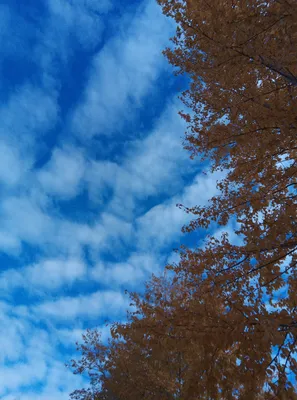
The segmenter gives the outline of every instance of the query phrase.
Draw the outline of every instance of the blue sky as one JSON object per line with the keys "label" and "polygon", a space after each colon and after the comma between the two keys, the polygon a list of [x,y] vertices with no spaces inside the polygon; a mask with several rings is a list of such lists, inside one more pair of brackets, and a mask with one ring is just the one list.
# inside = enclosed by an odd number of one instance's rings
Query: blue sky
{"label": "blue sky", "polygon": [[[86,327],[101,327],[106,338],[105,320],[124,320],[129,301],[123,290],[141,290],[142,285],[152,272],[156,273],[175,256],[171,250],[187,240],[180,232],[189,217],[175,205],[180,202],[188,206],[205,203],[216,191],[216,176],[205,175],[198,161],[191,161],[182,144],[185,127],[177,113],[182,107],[177,95],[186,85],[186,79],[176,77],[161,52],[167,46],[174,31],[174,24],[165,18],[154,1],[84,0],[6,0],[0,4],[1,77],[0,140],[0,245],[1,251],[0,298],[0,399],[5,400],[66,400],[70,391],[82,385],[82,381],[66,370],[64,364],[74,353],[74,344]],[[197,236],[187,243],[195,244]]]}

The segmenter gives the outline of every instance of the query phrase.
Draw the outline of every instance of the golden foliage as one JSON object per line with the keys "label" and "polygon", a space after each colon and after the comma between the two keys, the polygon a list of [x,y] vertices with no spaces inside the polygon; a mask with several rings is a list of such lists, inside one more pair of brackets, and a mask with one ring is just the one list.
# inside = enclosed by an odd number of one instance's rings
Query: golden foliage
{"label": "golden foliage", "polygon": [[[186,73],[191,79],[190,89],[183,93],[182,98],[190,113],[180,112],[188,124],[185,145],[193,157],[201,155],[211,163],[212,171],[226,170],[226,177],[217,183],[219,192],[205,207],[198,206],[185,210],[195,217],[183,230],[207,229],[212,221],[224,227],[231,221],[236,224],[237,243],[230,243],[226,233],[219,239],[209,236],[204,247],[191,250],[183,248],[179,265],[166,267],[173,272],[173,279],[154,278],[148,283],[144,298],[131,295],[137,311],[130,314],[128,324],[115,324],[112,328],[112,338],[108,346],[102,348],[96,333],[89,333],[91,339],[82,349],[84,358],[73,365],[77,372],[96,370],[92,385],[93,392],[76,392],[77,399],[184,399],[227,399],[297,399],[296,381],[297,367],[297,225],[296,221],[297,181],[297,2],[292,0],[182,0],[158,0],[165,14],[175,19],[178,25],[172,48],[164,51],[170,62],[177,67],[177,73]],[[98,357],[95,349],[98,344]]]}
{"label": "golden foliage", "polygon": [[[175,18],[178,26],[173,48],[165,51],[170,62],[177,67],[180,73],[186,72],[191,78],[191,88],[182,95],[183,102],[192,110],[192,115],[181,113],[189,125],[185,145],[194,158],[198,153],[211,161],[212,170],[227,170],[226,178],[217,183],[219,194],[211,199],[207,206],[187,209],[195,218],[183,231],[191,231],[198,228],[208,228],[212,221],[225,226],[231,221],[236,221],[238,240],[236,245],[230,243],[226,234],[219,239],[209,238],[204,249],[184,250],[181,263],[174,269],[177,275],[185,277],[189,289],[197,286],[197,278],[205,277],[199,285],[203,287],[201,297],[207,291],[212,291],[214,296],[222,295],[232,311],[237,308],[244,312],[247,325],[256,323],[262,331],[267,345],[283,358],[283,369],[278,369],[278,384],[283,381],[280,393],[285,391],[287,377],[290,371],[296,372],[294,354],[297,349],[297,299],[296,295],[297,283],[297,227],[296,223],[297,179],[297,101],[297,2],[284,0],[274,1],[236,1],[220,0],[213,2],[196,0],[183,2],[159,0],[165,13]],[[242,331],[237,323],[233,336],[235,341],[240,333],[248,338],[249,331],[247,327]],[[249,364],[252,369],[258,368],[256,353]],[[264,364],[260,367],[275,381],[271,370]],[[286,332],[285,339],[281,339],[280,332]]]}
{"label": "golden foliage", "polygon": [[[89,372],[91,379],[91,387],[89,391],[79,390],[72,394],[72,399],[93,400],[176,399],[203,399],[207,400],[236,399],[297,399],[294,389],[283,372],[284,358],[290,354],[283,352],[287,349],[288,333],[287,329],[278,329],[277,324],[264,310],[258,311],[237,301],[236,306],[228,306],[223,294],[201,293],[198,287],[190,293],[185,282],[154,277],[147,285],[144,298],[132,293],[131,298],[136,311],[130,313],[127,324],[114,324],[111,328],[112,337],[107,346],[102,345],[97,331],[90,331],[84,338],[84,344],[79,347],[82,356],[79,361],[72,361],[71,367],[78,373]],[[277,352],[271,353],[271,345],[279,347]]]}

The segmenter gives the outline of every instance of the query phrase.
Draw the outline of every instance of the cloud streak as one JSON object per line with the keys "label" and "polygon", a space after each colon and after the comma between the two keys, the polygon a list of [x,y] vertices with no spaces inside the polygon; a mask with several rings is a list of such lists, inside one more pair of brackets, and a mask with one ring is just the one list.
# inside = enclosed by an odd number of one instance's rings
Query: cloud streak
{"label": "cloud streak", "polygon": [[23,288],[28,291],[41,290],[55,290],[59,289],[65,285],[70,285],[76,281],[83,278],[87,271],[86,266],[80,259],[48,259],[41,262],[21,268],[21,270],[9,269],[4,272],[0,275],[0,286],[2,290],[9,291],[15,290],[19,288]]}
{"label": "cloud streak", "polygon": [[73,115],[72,126],[73,131],[84,138],[99,135],[108,135],[119,132],[125,121],[131,119],[131,113],[141,105],[141,101],[148,92],[165,67],[165,62],[161,55],[162,50],[171,31],[171,25],[161,14],[159,7],[154,3],[150,1],[141,4],[129,25],[128,29],[123,31],[119,25],[119,35],[111,39],[94,58],[92,65],[90,77],[84,95],[84,100],[78,107]]}

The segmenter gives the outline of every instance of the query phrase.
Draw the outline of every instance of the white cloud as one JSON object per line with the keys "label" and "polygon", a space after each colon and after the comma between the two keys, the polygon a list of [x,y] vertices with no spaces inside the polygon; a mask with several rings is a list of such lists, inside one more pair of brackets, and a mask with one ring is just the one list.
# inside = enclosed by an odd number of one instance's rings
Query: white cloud
{"label": "white cloud", "polygon": [[9,319],[6,314],[2,309],[0,315],[0,321],[1,325],[0,338],[1,347],[0,358],[1,364],[4,365],[8,361],[13,362],[18,360],[21,354],[23,354],[25,345],[23,339],[23,337],[27,334],[28,328],[26,321],[16,318],[12,316]]}
{"label": "white cloud", "polygon": [[18,149],[3,142],[0,142],[0,184],[3,183],[8,186],[14,186],[20,181],[21,175],[25,173],[24,168],[26,171],[26,165],[22,160],[19,153]]}
{"label": "white cloud", "polygon": [[134,106],[139,103],[143,96],[147,94],[153,83],[160,73],[165,61],[162,56],[161,52],[167,41],[170,34],[170,24],[162,14],[159,6],[152,1],[148,1],[143,11],[143,3],[127,29],[123,33],[119,25],[118,35],[109,41],[94,59],[90,78],[85,93],[83,101],[74,114],[72,124],[73,131],[86,138],[96,135],[105,135],[119,130],[125,120],[129,120]]}
{"label": "white cloud", "polygon": [[167,257],[166,261],[166,265],[171,265],[178,264],[180,262],[181,256],[180,258],[180,253],[178,252],[172,251],[168,257]]}
{"label": "white cloud", "polygon": [[[82,246],[87,245],[94,254],[96,261],[100,252],[109,250],[116,251],[116,249],[123,247],[124,245],[128,245],[133,237],[133,228],[131,223],[125,221],[125,220],[110,213],[102,212],[92,225],[83,224],[67,223],[61,224],[61,228],[58,234],[57,240],[62,243],[66,243],[66,248],[70,250],[72,245],[74,249],[78,246]],[[67,238],[70,240],[67,244]]]}
{"label": "white cloud", "polygon": [[33,326],[29,321],[24,318],[20,319],[14,312],[14,308],[6,303],[0,303],[0,315],[1,331],[0,336],[1,348],[0,361],[1,359],[0,372],[0,396],[2,399],[7,391],[10,393],[18,388],[31,386],[46,379],[47,365],[46,356],[51,349],[48,333]]}
{"label": "white cloud", "polygon": [[81,223],[70,221],[56,215],[49,198],[38,192],[22,197],[11,196],[4,199],[0,207],[1,226],[0,231],[0,249],[7,252],[19,252],[23,243],[28,243],[42,248],[45,254],[52,255],[63,255],[69,257],[81,257],[84,246],[88,246],[92,252],[98,256],[98,252],[113,248],[121,247],[132,238],[133,231],[132,224],[119,217],[107,212],[103,212],[95,219],[93,223]]}
{"label": "white cloud", "polygon": [[63,198],[69,199],[77,195],[81,187],[81,183],[85,170],[85,161],[83,155],[78,150],[70,149],[62,149],[56,148],[53,152],[50,160],[37,174],[37,178],[45,191],[49,194],[53,196],[57,195]]}
{"label": "white cloud", "polygon": [[230,243],[234,245],[239,245],[243,243],[243,237],[236,235],[235,231],[240,229],[240,225],[233,218],[226,226],[216,229],[215,232],[211,235],[218,239],[220,239],[223,233],[227,233]]}
{"label": "white cloud", "polygon": [[104,285],[111,287],[119,286],[123,286],[126,288],[135,288],[136,285],[141,285],[153,272],[157,273],[161,264],[161,259],[157,261],[153,255],[148,254],[134,253],[125,262],[111,263],[100,261],[90,272],[91,278],[92,278]]}
{"label": "white cloud", "polygon": [[93,50],[96,45],[101,42],[102,36],[105,26],[103,16],[112,9],[112,2],[109,0],[102,0],[95,2],[92,0],[77,0],[73,3],[66,0],[46,0],[45,3],[48,9],[48,19],[39,35],[39,41],[32,53],[32,57],[40,68],[43,83],[44,87],[53,88],[59,88],[60,82],[61,67],[65,67],[69,68],[69,62],[76,44],[80,49],[88,51]]}
{"label": "white cloud", "polygon": [[11,143],[17,148],[21,148],[23,152],[28,150],[28,146],[32,146],[38,138],[40,140],[47,130],[54,127],[57,121],[58,113],[58,109],[55,96],[51,93],[45,92],[41,89],[30,85],[24,85],[16,90],[11,96],[7,104],[0,108],[0,116],[1,122],[0,133],[2,138]]}
{"label": "white cloud", "polygon": [[175,204],[182,204],[187,207],[192,207],[198,205],[205,205],[209,199],[217,193],[216,182],[223,177],[223,173],[217,173],[206,175],[198,174],[191,185],[185,187],[181,195],[177,195],[167,201],[152,208],[142,216],[137,219],[136,224],[136,235],[139,239],[138,244],[140,248],[145,248],[149,247],[155,249],[161,248],[169,244],[180,235],[182,226],[194,218],[192,215],[186,214],[184,210],[178,208]]}
{"label": "white cloud", "polygon": [[25,363],[21,362],[16,364],[11,367],[0,367],[0,393],[5,393],[5,391],[17,389],[18,387],[25,386],[29,386],[37,383],[42,382],[46,375],[46,365],[45,361],[41,359],[31,360]]}
{"label": "white cloud", "polygon": [[182,172],[186,173],[189,168],[193,168],[196,164],[193,162],[188,161],[189,157],[182,147],[182,136],[185,126],[182,120],[178,114],[179,104],[170,102],[160,118],[156,123],[152,131],[144,140],[134,142],[128,149],[121,164],[108,161],[98,161],[91,163],[86,175],[86,179],[88,183],[90,198],[94,201],[102,201],[105,193],[107,189],[113,191],[113,195],[108,208],[115,213],[129,218],[134,213],[136,200],[143,200],[150,196],[165,194],[169,195],[175,192],[183,185]]}
{"label": "white cloud", "polygon": [[76,280],[83,277],[86,271],[86,267],[84,263],[79,260],[72,259],[66,260],[54,260],[47,260],[41,263],[27,268],[26,273],[29,282],[34,286],[39,286],[51,289],[51,288],[55,288],[60,286],[64,283],[71,283]]}
{"label": "white cloud", "polygon": [[21,187],[28,183],[28,175],[35,160],[37,149],[41,144],[44,136],[48,130],[54,127],[57,121],[58,115],[58,110],[55,95],[44,91],[31,85],[24,85],[13,92],[10,96],[6,104],[0,106],[0,117],[1,121],[0,134],[1,139],[0,144],[0,152],[1,156],[0,165],[0,184],[5,184],[9,189],[17,186]]}
{"label": "white cloud", "polygon": [[[0,106],[0,115],[1,121],[0,134],[1,138],[0,147],[1,158],[0,163],[0,187],[3,188],[0,209],[1,220],[0,237],[0,249],[17,255],[21,248],[21,241],[24,239],[40,241],[40,236],[48,230],[50,223],[49,219],[41,209],[41,205],[36,199],[36,190],[32,176],[32,167],[39,147],[47,131],[55,126],[58,116],[58,109],[55,95],[28,84],[20,87],[11,94],[6,104]],[[33,192],[28,196],[31,187]]]}
{"label": "white cloud", "polygon": [[19,399],[36,400],[45,399],[49,400],[58,399],[64,400],[68,399],[70,393],[76,387],[81,387],[84,380],[80,377],[75,377],[70,371],[66,369],[64,363],[68,360],[66,352],[62,359],[57,347],[61,342],[57,334],[57,329],[50,329],[50,323],[46,330],[38,326],[38,318],[29,311],[25,306],[26,312],[19,313],[20,307],[16,307],[4,302],[0,302],[0,321],[1,325],[0,340],[1,345],[0,360],[0,395],[1,399]]}
{"label": "white cloud", "polygon": [[[65,400],[69,399],[69,395],[76,387],[82,387],[84,383],[82,378],[72,374],[72,372],[66,369],[63,361],[55,360],[54,353],[43,358],[45,359],[34,359],[25,363],[21,363],[14,365],[10,368],[6,367],[0,367],[0,381],[1,387],[0,389],[1,399],[10,400]],[[33,389],[36,384],[41,384],[41,388],[38,391]],[[5,392],[9,394],[4,395]]]}
{"label": "white cloud", "polygon": [[11,269],[4,271],[0,276],[0,287],[5,290],[8,291],[21,287],[30,291],[38,289],[43,289],[52,290],[61,288],[64,284],[72,284],[77,280],[83,278],[86,272],[86,266],[80,259],[48,259],[36,264],[18,269],[20,270]]}
{"label": "white cloud", "polygon": [[[24,391],[24,387],[20,387],[16,390],[12,390],[11,393],[6,396],[1,396],[1,400],[69,400],[69,394],[77,388],[83,387],[86,383],[78,376],[74,376],[69,370],[68,372],[62,362],[53,362],[50,367],[47,371],[44,381],[48,382],[41,390],[37,391],[32,388],[34,385],[28,386]],[[36,364],[36,369],[38,366]],[[34,383],[39,383],[35,381]]]}
{"label": "white cloud", "polygon": [[5,231],[0,231],[0,249],[5,252],[11,254],[18,255],[20,250],[21,250],[21,244],[19,238],[12,234]]}
{"label": "white cloud", "polygon": [[[73,329],[69,329],[65,328],[66,329],[61,329],[57,330],[56,334],[58,338],[64,346],[71,348],[73,348],[77,342],[82,344],[82,335],[86,333],[86,329],[81,329],[77,328]],[[108,343],[107,342],[110,337],[110,326],[106,324],[99,326],[94,326],[93,329],[97,329],[100,333],[101,335],[101,339],[104,343]]]}
{"label": "white cloud", "polygon": [[32,309],[35,314],[39,318],[49,318],[61,321],[73,320],[75,318],[96,318],[113,317],[121,315],[128,309],[129,301],[128,297],[121,292],[109,290],[107,291],[98,291],[88,295],[75,297],[62,297],[54,301],[49,301],[33,306]]}
{"label": "white cloud", "polygon": [[87,246],[91,252],[90,255],[97,260],[100,252],[108,250],[114,251],[119,248],[129,243],[133,236],[133,229],[132,225],[124,220],[109,213],[103,212],[96,218],[92,224],[71,222],[63,220],[55,220],[56,225],[53,237],[46,239],[51,242],[52,250],[57,250],[67,254],[77,255],[81,254],[82,247]]}
{"label": "white cloud", "polygon": [[58,33],[67,39],[67,36],[71,34],[76,38],[81,45],[87,48],[92,47],[100,40],[104,26],[100,17],[99,19],[100,14],[105,14],[112,8],[112,4],[110,0],[101,0],[98,2],[91,0],[77,0],[72,3],[66,0],[49,0],[47,1],[51,16],[56,25],[56,34]]}
{"label": "white cloud", "polygon": [[9,197],[3,200],[0,209],[0,214],[2,222],[0,227],[3,235],[5,231],[12,237],[14,237],[15,243],[18,247],[21,240],[37,244],[44,243],[46,237],[50,235],[53,230],[53,222],[49,216],[44,212],[41,205],[36,200],[29,197],[25,198],[19,198],[15,196],[13,197]]}

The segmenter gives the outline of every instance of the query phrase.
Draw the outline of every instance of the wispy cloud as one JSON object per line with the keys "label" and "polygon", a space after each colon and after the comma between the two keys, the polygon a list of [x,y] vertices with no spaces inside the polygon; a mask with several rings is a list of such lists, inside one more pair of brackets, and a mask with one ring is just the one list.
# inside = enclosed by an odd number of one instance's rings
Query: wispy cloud
{"label": "wispy cloud", "polygon": [[31,85],[27,84],[15,90],[11,95],[7,103],[1,106],[0,110],[1,126],[0,130],[1,136],[14,145],[18,147],[21,145],[23,150],[28,150],[28,146],[35,144],[36,140],[41,141],[42,137],[49,129],[54,128],[57,121],[59,109],[57,105],[55,93],[50,93]]}
{"label": "wispy cloud", "polygon": [[[0,337],[1,341],[0,392],[1,399],[14,399],[19,398],[36,399],[41,398],[46,399],[67,398],[64,393],[71,391],[76,383],[82,383],[80,379],[74,379],[70,372],[66,371],[62,360],[57,357],[56,341],[49,331],[33,325],[31,321],[23,315],[22,318],[15,313],[15,308],[6,303],[0,303],[0,312],[1,330]],[[38,383],[42,389],[37,391],[33,389]],[[54,397],[57,393],[61,397]]]}
{"label": "wispy cloud", "polygon": [[95,57],[92,64],[90,78],[84,94],[84,99],[73,115],[72,130],[85,138],[97,135],[106,135],[119,131],[125,122],[131,118],[131,114],[140,104],[141,100],[148,92],[164,67],[165,61],[160,54],[167,40],[171,30],[171,25],[161,14],[159,7],[154,2],[150,1],[144,4],[141,3],[138,10],[126,31],[122,31],[120,25],[118,29],[119,34],[106,43],[104,47]]}
{"label": "wispy cloud", "polygon": [[182,226],[191,220],[194,216],[185,214],[183,210],[177,207],[177,204],[182,204],[187,207],[191,207],[197,205],[205,205],[209,199],[217,193],[216,182],[224,176],[223,173],[219,173],[211,175],[205,175],[201,173],[197,175],[191,184],[185,187],[181,193],[162,203],[157,205],[138,218],[136,224],[137,228],[136,232],[136,236],[140,238],[139,243],[140,248],[144,248],[148,247],[156,249],[166,246],[176,240],[181,234],[181,230]]}
{"label": "wispy cloud", "polygon": [[[136,203],[147,198],[152,196],[169,195],[174,193],[180,189],[183,185],[183,177],[181,170],[182,168],[184,174],[191,170],[188,155],[182,150],[182,135],[185,129],[185,125],[177,114],[178,106],[175,102],[170,101],[151,132],[142,140],[137,140],[132,143],[123,157],[121,163],[106,161],[96,161],[92,162],[86,174],[86,179],[88,184],[90,196],[95,203],[104,201],[104,195],[106,191],[112,191],[112,196],[108,207],[113,212],[126,217],[131,218],[135,213]],[[193,162],[193,169],[195,165]]]}
{"label": "wispy cloud", "polygon": [[103,33],[105,28],[105,16],[113,8],[113,3],[109,0],[103,0],[99,2],[95,2],[92,0],[78,0],[74,2],[69,2],[65,0],[45,0],[44,4],[47,11],[46,22],[42,27],[40,34],[39,40],[33,50],[33,58],[39,69],[42,85],[47,88],[59,90],[62,83],[60,79],[61,72],[72,67],[70,61],[74,54],[76,49],[88,51],[92,51],[101,42]]}
{"label": "wispy cloud", "polygon": [[59,289],[65,285],[70,285],[77,280],[82,279],[87,272],[86,265],[80,260],[71,258],[69,259],[47,259],[41,262],[21,268],[21,270],[9,269],[0,274],[0,286],[2,290],[11,291],[21,288],[26,289],[29,291],[44,290],[54,290]]}
{"label": "wispy cloud", "polygon": [[74,149],[66,148],[65,149],[55,148],[49,161],[41,170],[37,172],[37,179],[41,185],[44,191],[53,196],[57,196],[61,198],[68,199],[76,196],[80,189],[86,166],[86,163],[82,154],[82,153]]}
{"label": "wispy cloud", "polygon": [[36,196],[34,195],[20,198],[11,196],[6,199],[4,199],[0,207],[0,215],[2,223],[0,230],[0,244],[3,250],[17,251],[25,243],[36,246],[47,254],[58,254],[78,256],[82,254],[84,246],[88,246],[91,252],[98,253],[108,249],[120,247],[132,238],[132,224],[114,215],[107,212],[102,213],[92,224],[73,222],[56,215],[51,202],[48,202],[48,198],[37,192]]}
{"label": "wispy cloud", "polygon": [[75,318],[93,318],[97,319],[106,317],[108,316],[112,318],[123,315],[129,306],[129,299],[124,295],[122,291],[117,291],[109,290],[107,291],[99,291],[89,295],[73,297],[62,297],[57,300],[45,302],[32,307],[33,312],[40,318],[49,318],[60,321],[72,320]]}
{"label": "wispy cloud", "polygon": [[[57,38],[59,36],[68,42],[70,35],[73,35],[79,43],[81,45],[87,48],[92,47],[100,41],[104,25],[103,20],[98,18],[100,15],[105,14],[112,9],[112,2],[109,0],[102,0],[99,2],[92,0],[79,0],[71,3],[65,0],[46,0],[52,21],[55,24],[56,28],[52,33]],[[52,28],[54,30],[53,25]]]}
{"label": "wispy cloud", "polygon": [[4,184],[8,186],[13,186],[17,184],[24,173],[28,167],[27,163],[21,160],[21,157],[18,149],[7,144],[3,142],[0,142],[0,152],[1,156],[0,161],[0,180],[1,184]]}
{"label": "wispy cloud", "polygon": [[36,199],[28,197],[29,198],[19,198],[15,196],[13,197],[9,197],[3,200],[0,209],[0,214],[2,223],[1,226],[1,230],[3,233],[7,232],[10,237],[14,237],[15,241],[15,242],[19,248],[21,241],[38,244],[40,243],[44,243],[46,237],[49,237],[53,229],[53,222],[49,216],[42,210],[42,206]]}
{"label": "wispy cloud", "polygon": [[157,260],[153,255],[146,253],[135,253],[130,255],[128,259],[124,262],[113,263],[100,261],[95,267],[90,270],[91,278],[97,280],[102,285],[109,287],[116,287],[133,288],[146,280],[153,272],[157,273],[161,265],[161,256]]}
{"label": "wispy cloud", "polygon": [[1,153],[0,168],[0,184],[12,187],[16,185],[21,186],[26,185],[26,176],[31,169],[38,155],[38,151],[43,144],[44,137],[50,129],[54,128],[57,122],[59,114],[59,110],[55,93],[47,92],[41,89],[28,84],[20,87],[13,92],[9,97],[8,101],[0,106],[0,116],[1,120],[0,135],[0,149]]}

